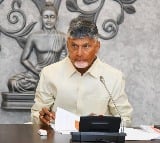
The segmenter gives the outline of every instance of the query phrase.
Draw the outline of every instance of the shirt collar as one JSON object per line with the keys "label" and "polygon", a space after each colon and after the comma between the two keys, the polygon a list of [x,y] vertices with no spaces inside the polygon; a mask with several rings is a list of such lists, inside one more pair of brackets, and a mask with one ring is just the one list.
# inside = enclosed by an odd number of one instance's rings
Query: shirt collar
{"label": "shirt collar", "polygon": [[85,74],[89,74],[95,78],[99,78],[99,67],[98,69],[100,62],[100,60],[97,56],[97,58],[88,70]]}
{"label": "shirt collar", "polygon": [[65,68],[67,76],[68,77],[72,76],[77,70],[75,68],[71,62],[68,56],[64,59],[65,64]]}
{"label": "shirt collar", "polygon": [[[84,73],[84,75],[89,74],[95,78],[99,78],[98,68],[97,64],[98,66],[100,62],[100,60],[98,57],[93,63],[90,68],[85,72],[87,73]],[[68,77],[72,76],[74,73],[78,72],[80,74],[73,65],[70,60],[69,57],[67,57],[65,58],[66,72]]]}

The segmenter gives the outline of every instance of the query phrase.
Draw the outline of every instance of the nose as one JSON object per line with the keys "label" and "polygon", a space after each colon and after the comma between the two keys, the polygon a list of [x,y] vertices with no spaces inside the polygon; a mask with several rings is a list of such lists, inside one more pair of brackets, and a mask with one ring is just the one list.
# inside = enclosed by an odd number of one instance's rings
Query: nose
{"label": "nose", "polygon": [[82,56],[82,52],[83,54],[82,50],[82,49],[83,48],[79,47],[77,53],[78,56]]}
{"label": "nose", "polygon": [[51,21],[51,17],[49,15],[48,20],[49,21]]}
{"label": "nose", "polygon": [[49,22],[52,21],[52,16],[50,14],[47,18],[47,19]]}

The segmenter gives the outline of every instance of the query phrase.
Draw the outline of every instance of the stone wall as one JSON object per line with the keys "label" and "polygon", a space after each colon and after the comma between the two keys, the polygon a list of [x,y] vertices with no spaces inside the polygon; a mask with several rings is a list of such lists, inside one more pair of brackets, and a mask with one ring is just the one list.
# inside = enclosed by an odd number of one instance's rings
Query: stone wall
{"label": "stone wall", "polygon": [[[134,110],[133,115],[133,125],[148,124],[160,124],[159,117],[158,109],[159,112],[160,106],[159,102],[160,86],[160,44],[159,40],[160,34],[160,13],[159,9],[160,5],[160,0],[138,0],[133,4],[136,10],[136,13],[130,15],[126,13],[125,14],[124,22],[119,26],[119,30],[117,36],[110,40],[101,40],[101,47],[99,55],[102,60],[115,67],[121,70],[124,74],[126,78],[126,91],[128,95],[130,101],[133,106]],[[23,49],[19,46],[16,40],[5,35],[1,33],[0,38],[0,44],[1,48],[0,55],[0,92],[8,91],[7,85],[7,81],[11,76],[15,74],[26,70],[20,63],[20,57]],[[0,123],[22,123],[30,121],[30,111],[7,111],[0,109]],[[119,5],[114,3],[113,0],[106,0],[104,6],[101,11],[97,20],[97,24],[101,34],[105,34],[101,26],[103,21],[108,18],[112,18],[115,19],[120,11]],[[39,18],[39,12],[32,0],[22,0],[22,5],[21,9],[27,14],[27,23],[36,21],[38,22],[35,26],[32,32],[36,31],[40,29],[41,25]],[[57,28],[58,29],[66,33],[68,25],[70,20],[78,15],[78,13],[69,12],[66,7],[66,4],[64,0],[62,0],[59,11],[59,17],[58,21]],[[7,20],[7,15],[11,8],[11,0],[4,0],[0,5],[0,25],[4,28],[12,30],[16,29],[20,24],[15,26],[11,25]],[[87,6],[83,4],[81,0],[77,0],[79,5],[83,10],[94,10],[97,5]],[[34,60],[34,54],[33,57]]]}

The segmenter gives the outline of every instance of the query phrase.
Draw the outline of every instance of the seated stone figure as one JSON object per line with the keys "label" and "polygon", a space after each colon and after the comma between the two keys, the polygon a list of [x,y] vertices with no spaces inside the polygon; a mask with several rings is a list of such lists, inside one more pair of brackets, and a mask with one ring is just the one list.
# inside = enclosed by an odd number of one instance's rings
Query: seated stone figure
{"label": "seated stone figure", "polygon": [[[58,61],[64,58],[67,54],[67,52],[65,44],[65,34],[56,30],[55,26],[57,19],[57,12],[52,3],[46,3],[46,4],[42,10],[41,17],[42,15],[42,30],[38,32],[34,33],[31,34],[27,40],[27,42],[22,54],[21,58],[21,62],[28,70],[28,71],[18,74],[9,79],[8,83],[8,87],[10,92],[20,92],[18,93],[27,92],[32,92],[35,90],[37,83],[39,79],[39,74],[42,68],[53,63]],[[29,59],[33,51],[35,51],[35,54],[37,58],[37,63],[36,65],[32,63]]]}

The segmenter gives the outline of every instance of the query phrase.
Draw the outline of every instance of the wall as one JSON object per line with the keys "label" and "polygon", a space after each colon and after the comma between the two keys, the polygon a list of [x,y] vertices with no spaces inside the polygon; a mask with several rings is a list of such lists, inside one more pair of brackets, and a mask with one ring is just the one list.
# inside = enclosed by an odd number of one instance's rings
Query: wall
{"label": "wall", "polygon": [[[126,78],[126,91],[128,95],[130,101],[133,106],[134,110],[133,115],[133,125],[146,124],[160,124],[158,112],[160,108],[160,100],[159,96],[160,92],[160,71],[160,44],[159,40],[160,34],[160,13],[159,9],[160,5],[160,0],[138,0],[133,4],[136,9],[136,13],[131,15],[125,13],[124,23],[120,25],[119,30],[117,35],[114,39],[108,40],[101,40],[101,44],[102,46],[99,55],[102,60],[115,67],[121,70],[124,74]],[[1,51],[0,52],[0,92],[7,91],[7,85],[6,85],[8,78],[17,73],[21,71],[25,71],[25,69],[19,62],[22,50],[14,39],[8,37],[1,33],[0,38]],[[0,119],[0,123],[22,123],[26,122],[30,120],[30,111],[20,111],[22,112],[14,111],[7,111],[0,109],[1,118]],[[72,13],[67,10],[65,5],[65,1],[62,0],[61,5],[59,11],[59,18],[57,28],[66,33],[69,22],[73,17],[77,16],[77,13]],[[111,2],[113,0],[106,0],[105,8],[103,8],[98,19],[97,25],[98,25],[100,32],[103,32],[101,26],[102,21],[109,15],[114,18],[119,11],[119,7]],[[39,21],[39,14],[38,10],[31,0],[22,0],[22,8],[27,14],[27,22],[35,21]],[[7,23],[6,15],[10,9],[11,0],[5,0],[0,6],[0,25],[6,28],[11,29],[16,28]],[[41,22],[37,23],[32,32],[37,31],[40,27],[40,23]],[[81,6],[85,9],[92,9],[84,6],[80,3]]]}

